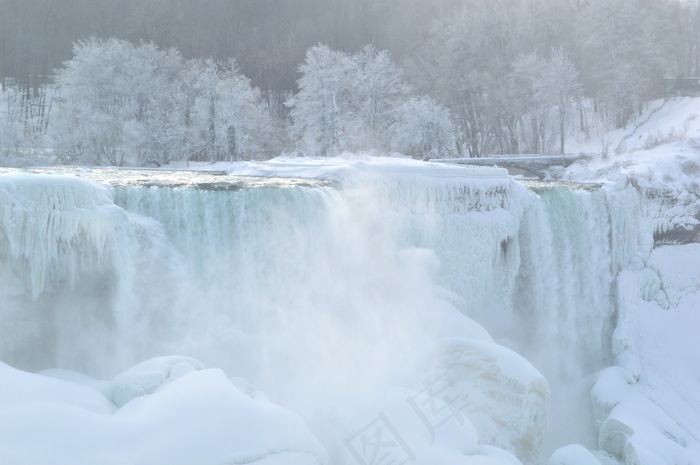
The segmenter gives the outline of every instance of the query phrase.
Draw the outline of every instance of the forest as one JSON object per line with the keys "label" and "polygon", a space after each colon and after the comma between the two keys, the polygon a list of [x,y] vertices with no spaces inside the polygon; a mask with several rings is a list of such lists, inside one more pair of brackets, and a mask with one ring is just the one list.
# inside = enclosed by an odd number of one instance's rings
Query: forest
{"label": "forest", "polygon": [[56,163],[160,166],[175,161],[215,161],[271,158],[282,153],[319,156],[336,155],[345,151],[397,152],[416,157],[478,157],[496,154],[566,153],[566,137],[596,138],[607,130],[628,126],[650,101],[675,95],[674,82],[700,75],[700,9],[697,2],[672,0],[331,0],[0,0],[0,162],[50,153]]}

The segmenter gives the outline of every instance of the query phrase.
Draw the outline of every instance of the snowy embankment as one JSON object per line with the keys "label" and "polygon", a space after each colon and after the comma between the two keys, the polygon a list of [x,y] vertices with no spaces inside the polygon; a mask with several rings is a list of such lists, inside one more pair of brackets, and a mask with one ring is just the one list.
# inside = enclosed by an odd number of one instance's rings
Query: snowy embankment
{"label": "snowy embankment", "polygon": [[[676,98],[665,101],[651,102],[646,110],[638,119],[642,123],[607,133],[604,138],[610,142],[609,154],[605,157],[599,155],[577,163],[565,169],[555,170],[552,174],[553,179],[577,181],[593,180],[622,185],[633,185],[646,199],[647,215],[653,222],[656,243],[700,242],[700,98]],[[585,152],[600,153],[600,147],[593,144],[572,146]]]}
{"label": "snowy embankment", "polygon": [[97,381],[87,376],[64,370],[50,370],[36,374],[29,374],[0,363],[0,461],[9,464],[93,465],[97,463],[160,464],[197,463],[224,464],[274,464],[313,465],[325,462],[325,452],[297,415],[242,392],[219,370],[206,370],[195,360],[184,357],[164,357],[143,363],[119,375],[111,382]]}

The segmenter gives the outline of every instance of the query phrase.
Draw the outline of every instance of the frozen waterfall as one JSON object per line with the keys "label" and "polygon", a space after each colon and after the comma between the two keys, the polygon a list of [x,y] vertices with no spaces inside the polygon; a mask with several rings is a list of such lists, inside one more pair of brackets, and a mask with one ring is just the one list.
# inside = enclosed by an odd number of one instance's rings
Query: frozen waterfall
{"label": "frozen waterfall", "polygon": [[[125,181],[131,175],[117,171],[79,174],[100,179],[101,183],[63,174],[0,173],[0,360],[21,370],[67,369],[114,381],[84,381],[106,398],[100,432],[115,431],[112,418],[154,393],[154,400],[199,375],[184,392],[206,394],[206,379],[221,387],[220,375],[205,375],[205,366],[223,369],[238,395],[220,394],[229,402],[272,402],[299,415],[311,432],[274,439],[274,445],[230,463],[262,462],[275,450],[288,452],[289,463],[331,463],[379,465],[387,453],[394,463],[461,463],[459,457],[470,456],[477,463],[540,463],[557,448],[576,442],[595,451],[599,421],[589,396],[597,372],[616,363],[613,343],[618,315],[617,274],[650,253],[643,204],[632,189],[610,194],[596,185],[520,184],[498,169],[381,169],[364,166],[334,183],[309,181],[222,177],[201,186],[189,180],[178,183]],[[0,364],[0,392],[30,376]],[[360,446],[380,433],[396,446],[378,455]],[[173,354],[194,358],[162,358],[115,378],[119,373],[144,360]],[[125,455],[140,464],[148,454],[137,449]],[[102,437],[105,454],[117,447]],[[59,381],[77,382],[63,370]],[[79,454],[63,460],[82,464]],[[0,415],[10,408],[0,400]],[[183,179],[202,175],[181,173]]]}

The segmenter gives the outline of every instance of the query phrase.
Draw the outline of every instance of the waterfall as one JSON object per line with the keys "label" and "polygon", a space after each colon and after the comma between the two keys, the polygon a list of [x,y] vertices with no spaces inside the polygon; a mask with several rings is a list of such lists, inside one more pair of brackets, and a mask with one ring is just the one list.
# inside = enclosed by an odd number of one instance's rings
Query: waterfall
{"label": "waterfall", "polygon": [[0,360],[31,372],[56,366],[107,378],[145,359],[170,354],[187,355],[249,381],[267,393],[271,400],[302,414],[327,447],[339,434],[326,433],[334,408],[349,398],[370,397],[392,385],[414,392],[426,383],[447,382],[442,401],[470,395],[485,399],[482,403],[466,400],[458,406],[488,443],[516,453],[525,462],[537,462],[547,422],[547,398],[551,389],[550,432],[544,446],[551,449],[575,441],[594,448],[592,407],[586,404],[594,372],[612,364],[612,334],[615,323],[615,276],[639,254],[639,244],[629,238],[640,213],[600,189],[555,185],[526,187],[496,169],[483,176],[453,176],[366,170],[335,185],[252,185],[228,189],[126,185],[116,181],[112,187],[72,177],[12,174],[0,177],[0,298],[5,303],[0,316]]}

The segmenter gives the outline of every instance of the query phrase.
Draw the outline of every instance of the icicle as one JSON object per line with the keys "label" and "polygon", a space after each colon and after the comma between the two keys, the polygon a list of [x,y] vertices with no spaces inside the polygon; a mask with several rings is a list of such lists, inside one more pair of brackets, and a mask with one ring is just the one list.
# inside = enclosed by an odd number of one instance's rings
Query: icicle
{"label": "icicle", "polygon": [[[46,290],[51,289],[59,283],[68,282],[72,287],[80,273],[104,273],[109,256],[113,252],[120,226],[126,221],[126,213],[112,203],[112,190],[107,186],[74,177],[27,174],[2,174],[0,178],[0,259],[11,272],[34,299]],[[17,294],[17,290],[6,289],[5,292]]]}

